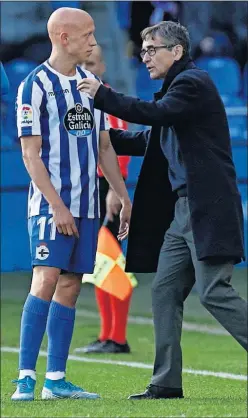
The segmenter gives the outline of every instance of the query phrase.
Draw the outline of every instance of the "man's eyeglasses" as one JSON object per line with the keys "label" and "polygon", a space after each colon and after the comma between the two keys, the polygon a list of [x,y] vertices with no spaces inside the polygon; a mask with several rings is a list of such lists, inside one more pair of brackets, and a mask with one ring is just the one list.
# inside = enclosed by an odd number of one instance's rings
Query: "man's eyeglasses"
{"label": "man's eyeglasses", "polygon": [[159,49],[164,48],[166,49],[170,49],[174,47],[172,46],[162,45],[160,46],[152,46],[146,49],[142,49],[140,53],[140,57],[141,57],[143,61],[143,59],[146,53],[148,53],[149,56],[154,56],[156,54],[156,50]]}

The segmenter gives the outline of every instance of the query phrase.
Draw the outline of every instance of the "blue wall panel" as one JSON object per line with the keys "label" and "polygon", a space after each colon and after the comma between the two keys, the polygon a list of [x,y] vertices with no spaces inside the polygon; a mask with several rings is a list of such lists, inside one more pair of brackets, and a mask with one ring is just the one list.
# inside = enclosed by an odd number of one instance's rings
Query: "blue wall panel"
{"label": "blue wall panel", "polygon": [[1,194],[1,271],[8,271],[29,270],[31,269],[29,248],[29,244],[27,228],[27,192],[23,191],[5,192]]}
{"label": "blue wall panel", "polygon": [[[20,151],[7,152],[1,152],[1,185],[2,189],[1,196],[1,271],[6,271],[31,270],[30,260],[29,245],[27,227],[27,189],[29,181],[29,177],[23,164]],[[247,215],[248,204],[247,201],[247,171],[245,172],[247,165],[247,149],[237,148],[234,152],[234,156],[235,164],[239,173],[242,177],[242,184],[239,184],[239,189],[241,194],[244,214],[245,225],[246,262],[239,265],[247,265],[248,256]],[[128,180],[127,182],[130,196],[133,200],[135,185],[139,172],[142,158],[132,158]],[[122,247],[125,253],[127,241]]]}
{"label": "blue wall panel", "polygon": [[248,147],[244,146],[237,146],[233,145],[232,149],[233,159],[235,166],[238,179],[239,178],[243,179],[247,178],[248,172],[247,163],[248,165]]}
{"label": "blue wall panel", "polygon": [[244,216],[244,234],[245,244],[246,258],[245,262],[244,262],[239,265],[247,265],[248,263],[248,185],[246,184],[241,184],[243,185],[239,185],[239,189],[242,199],[242,204]]}
{"label": "blue wall panel", "polygon": [[30,180],[27,172],[24,166],[21,153],[19,149],[12,151],[1,151],[1,188],[9,187],[13,187],[22,186],[28,185]]}

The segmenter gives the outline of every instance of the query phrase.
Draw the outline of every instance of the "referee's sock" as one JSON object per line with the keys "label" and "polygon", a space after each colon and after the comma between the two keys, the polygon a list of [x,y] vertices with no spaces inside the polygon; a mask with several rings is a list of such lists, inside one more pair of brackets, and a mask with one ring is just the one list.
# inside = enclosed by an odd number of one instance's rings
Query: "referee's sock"
{"label": "referee's sock", "polygon": [[29,370],[34,371],[36,367],[36,364],[39,352],[43,337],[45,332],[50,302],[44,300],[30,294],[29,294],[24,305],[23,310],[21,322],[20,343],[19,370]]}
{"label": "referee's sock", "polygon": [[104,341],[108,339],[111,330],[112,322],[111,298],[110,294],[101,289],[96,286],[95,287],[95,294],[99,312],[100,316],[101,327],[100,332],[98,339],[101,341]]}
{"label": "referee's sock", "polygon": [[[49,375],[50,380],[51,378],[51,373],[58,372],[65,372],[66,368],[66,364],[68,357],[74,326],[75,318],[75,308],[70,308],[63,305],[53,300],[52,300],[49,311],[48,319],[47,323],[48,345],[47,372]],[[57,377],[57,373],[54,375],[54,379],[62,377]]]}
{"label": "referee's sock", "polygon": [[108,339],[109,339],[119,344],[125,344],[127,340],[126,334],[127,330],[128,315],[132,293],[127,296],[125,300],[121,300],[112,295],[110,296],[111,301],[112,317],[112,324],[110,333]]}

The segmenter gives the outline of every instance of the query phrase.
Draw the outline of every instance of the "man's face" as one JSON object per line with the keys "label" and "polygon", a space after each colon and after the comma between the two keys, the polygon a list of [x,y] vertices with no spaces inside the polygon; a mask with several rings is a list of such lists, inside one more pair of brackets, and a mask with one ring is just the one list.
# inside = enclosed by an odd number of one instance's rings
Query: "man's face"
{"label": "man's face", "polygon": [[88,19],[83,25],[77,25],[69,35],[68,33],[68,43],[67,50],[70,55],[75,57],[75,62],[77,63],[81,62],[85,62],[91,54],[93,50],[93,47],[97,44],[96,40],[94,36],[95,28],[94,23],[92,19]]}
{"label": "man's face", "polygon": [[[143,62],[145,63],[150,75],[151,79],[160,79],[165,77],[168,71],[173,64],[175,60],[175,56],[174,47],[170,50],[164,47],[162,48],[156,48],[156,47],[165,45],[165,41],[158,36],[157,36],[152,39],[149,37],[143,41],[142,48],[143,52],[147,51],[143,58]],[[155,47],[155,54],[151,56],[148,53],[151,47]],[[172,45],[167,45],[170,46]]]}
{"label": "man's face", "polygon": [[92,54],[85,60],[84,64],[84,68],[89,71],[101,78],[105,71],[105,66],[104,61],[103,61],[100,47],[97,45],[98,46],[94,46]]}

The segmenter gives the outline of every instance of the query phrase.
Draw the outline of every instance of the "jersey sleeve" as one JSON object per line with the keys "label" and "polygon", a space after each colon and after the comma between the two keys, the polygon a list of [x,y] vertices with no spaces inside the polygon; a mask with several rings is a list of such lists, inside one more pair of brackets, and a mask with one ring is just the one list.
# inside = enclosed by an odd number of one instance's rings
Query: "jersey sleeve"
{"label": "jersey sleeve", "polygon": [[105,131],[110,129],[110,127],[108,119],[108,115],[102,111],[101,110],[100,125],[100,131]]}
{"label": "jersey sleeve", "polygon": [[34,80],[26,79],[19,87],[17,97],[17,121],[18,137],[36,135],[41,135],[41,127],[40,120],[42,100],[44,95],[44,92]]}

